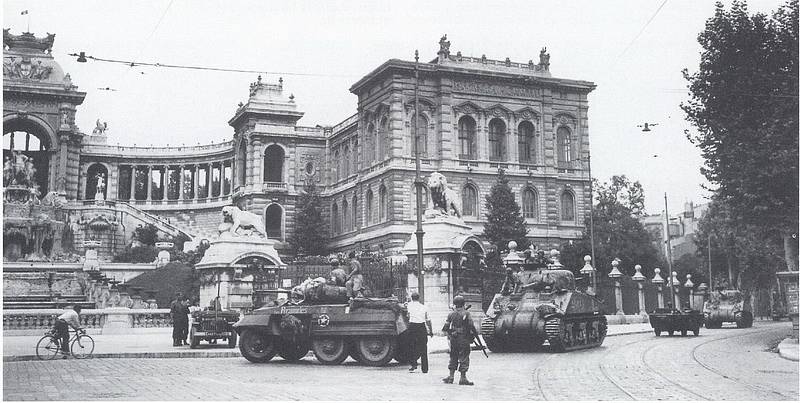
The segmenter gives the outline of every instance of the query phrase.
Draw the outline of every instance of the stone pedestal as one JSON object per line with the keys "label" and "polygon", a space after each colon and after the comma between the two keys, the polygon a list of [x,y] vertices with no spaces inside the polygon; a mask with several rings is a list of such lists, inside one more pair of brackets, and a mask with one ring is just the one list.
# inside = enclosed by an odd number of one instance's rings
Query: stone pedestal
{"label": "stone pedestal", "polygon": [[282,270],[285,266],[274,247],[276,241],[264,238],[245,236],[234,236],[224,232],[222,237],[212,241],[201,262],[195,266],[201,276],[201,284],[199,294],[201,306],[208,306],[217,296],[218,291],[222,309],[245,310],[253,307],[253,283],[257,276],[267,271]]}
{"label": "stone pedestal", "polygon": [[787,313],[792,322],[793,336],[794,340],[798,340],[798,294],[799,272],[795,271],[777,272],[776,274],[785,293]]}
{"label": "stone pedestal", "polygon": [[103,335],[112,334],[130,334],[130,330],[133,325],[133,318],[128,308],[108,308],[105,310],[106,314],[106,320],[101,331]]}
{"label": "stone pedestal", "polygon": [[[450,310],[450,305],[455,294],[453,278],[454,271],[462,270],[461,259],[464,254],[464,248],[466,244],[472,242],[484,253],[481,241],[472,234],[471,227],[467,225],[459,218],[453,216],[435,215],[426,212],[426,218],[422,225],[423,233],[424,303],[428,307],[434,331],[439,332]],[[412,261],[416,261],[417,251],[417,243],[416,236],[412,235],[401,251]],[[418,275],[409,273],[408,284],[409,293],[418,290]],[[468,302],[474,306],[471,311],[474,319],[479,319],[482,315],[480,303]],[[479,296],[473,299],[480,301]]]}

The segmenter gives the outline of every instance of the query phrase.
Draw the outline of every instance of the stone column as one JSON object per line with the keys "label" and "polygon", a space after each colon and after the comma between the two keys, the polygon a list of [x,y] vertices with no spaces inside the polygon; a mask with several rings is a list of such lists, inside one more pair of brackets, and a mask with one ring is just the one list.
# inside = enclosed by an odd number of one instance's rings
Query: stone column
{"label": "stone column", "polygon": [[699,307],[698,310],[703,310],[704,308],[705,302],[707,299],[707,292],[709,288],[706,284],[707,283],[702,283],[698,286],[698,290],[700,294],[701,298],[701,302]]}
{"label": "stone column", "polygon": [[[69,139],[69,135],[65,134],[59,135],[59,162],[58,175],[59,179],[55,182],[57,183],[56,190],[60,196],[66,196],[66,187],[67,163],[68,155]],[[63,187],[59,184],[64,183]]]}
{"label": "stone column", "polygon": [[615,286],[615,301],[616,305],[617,315],[624,315],[624,311],[622,305],[622,300],[621,285],[619,279],[624,275],[618,270],[619,260],[615,258],[612,262],[612,271],[607,275],[614,280]]}
{"label": "stone column", "polygon": [[519,135],[518,133],[516,124],[517,124],[516,120],[512,114],[510,114],[508,124],[506,135],[507,142],[506,147],[506,161],[510,163],[519,164],[519,144],[518,139]]}
{"label": "stone column", "polygon": [[200,172],[199,164],[195,164],[194,167],[193,183],[193,187],[194,191],[193,198],[195,200],[199,199],[199,170]]}
{"label": "stone column", "polygon": [[161,200],[169,200],[168,194],[169,176],[169,165],[165,165],[162,167],[163,171],[161,175],[161,187],[162,191]]}
{"label": "stone column", "polygon": [[129,201],[135,201],[135,194],[136,174],[136,165],[131,165],[131,179],[130,190],[131,188]]}
{"label": "stone column", "polygon": [[639,311],[639,315],[643,316],[647,316],[645,304],[645,299],[643,287],[643,283],[646,278],[641,272],[641,265],[635,265],[635,270],[636,272],[631,279],[637,282],[638,289]]}
{"label": "stone column", "polygon": [[679,294],[679,290],[681,285],[679,279],[678,281],[678,276],[677,272],[673,271],[670,283],[670,285],[672,288],[673,299],[674,299],[673,303],[673,307],[678,310],[682,310]]}
{"label": "stone column", "polygon": [[183,165],[179,165],[177,169],[177,170],[179,174],[179,182],[178,187],[179,185],[178,196],[178,200],[183,200],[184,198],[184,169]]}
{"label": "stone column", "polygon": [[147,194],[146,200],[151,202],[152,198],[152,166],[148,164],[147,169],[147,180],[146,184]]}
{"label": "stone column", "polygon": [[655,267],[654,272],[654,276],[651,282],[657,285],[658,308],[663,309],[664,307],[663,289],[663,285],[665,281],[660,275],[660,269]]}

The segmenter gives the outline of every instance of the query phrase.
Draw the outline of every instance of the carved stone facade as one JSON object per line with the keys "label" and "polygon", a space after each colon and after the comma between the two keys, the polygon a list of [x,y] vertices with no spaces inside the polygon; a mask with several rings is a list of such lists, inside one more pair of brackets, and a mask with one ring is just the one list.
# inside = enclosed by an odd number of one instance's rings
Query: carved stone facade
{"label": "carved stone facade", "polygon": [[[54,37],[36,38],[31,34],[14,35],[4,32],[4,134],[27,144],[35,136],[43,150],[25,150],[44,167],[40,188],[56,191],[63,198],[69,228],[91,228],[86,225],[70,225],[101,215],[116,214],[109,238],[122,248],[137,225],[153,224],[171,235],[183,233],[197,240],[215,236],[222,206],[233,205],[264,218],[267,234],[281,252],[292,230],[297,200],[304,186],[313,180],[323,195],[331,249],[339,252],[365,248],[391,250],[401,249],[414,231],[415,210],[414,179],[414,63],[395,59],[387,61],[353,85],[350,90],[358,97],[357,113],[334,126],[307,127],[296,125],[303,115],[282,83],[266,83],[259,77],[248,87],[249,101],[238,105],[228,123],[233,127],[232,139],[226,143],[189,147],[150,147],[112,146],[96,138],[106,133],[82,134],[74,125],[76,108],[84,98],[49,54]],[[589,204],[587,94],[596,87],[591,82],[552,78],[548,54],[542,53],[539,64],[453,55],[445,36],[436,60],[419,64],[419,129],[423,176],[438,171],[447,177],[450,186],[462,199],[462,217],[476,236],[481,234],[485,220],[484,200],[501,169],[505,170],[518,202],[523,208],[531,239],[548,246],[580,237]],[[124,128],[114,127],[115,135],[124,136]],[[89,235],[73,236],[64,239],[88,239]]]}

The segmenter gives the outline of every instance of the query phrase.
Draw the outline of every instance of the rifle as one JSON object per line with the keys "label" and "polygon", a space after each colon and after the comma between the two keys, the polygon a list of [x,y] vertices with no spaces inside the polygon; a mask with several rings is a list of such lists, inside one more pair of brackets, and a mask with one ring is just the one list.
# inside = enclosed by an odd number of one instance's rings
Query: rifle
{"label": "rifle", "polygon": [[[484,356],[488,358],[488,354],[485,346],[481,339],[480,335],[476,333],[473,337],[473,341],[481,350],[483,352]],[[471,307],[471,305],[466,305],[464,310],[469,310]]]}

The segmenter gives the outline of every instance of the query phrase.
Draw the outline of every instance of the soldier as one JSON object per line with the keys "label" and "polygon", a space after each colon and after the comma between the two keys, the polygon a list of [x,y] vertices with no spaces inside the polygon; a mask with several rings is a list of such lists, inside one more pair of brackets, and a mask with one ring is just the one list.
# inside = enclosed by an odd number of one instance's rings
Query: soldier
{"label": "soldier", "polygon": [[354,252],[350,252],[348,256],[351,269],[350,273],[347,276],[347,280],[345,284],[347,291],[347,296],[352,300],[355,296],[359,296],[362,291],[363,277],[361,273],[361,264],[356,257]]}
{"label": "soldier", "polygon": [[512,268],[506,268],[506,275],[505,280],[501,288],[501,295],[508,295],[515,292],[516,288],[519,283],[519,280],[516,273],[514,273]]}
{"label": "soldier", "polygon": [[338,262],[335,261],[332,266],[333,268],[331,271],[329,276],[332,284],[333,285],[341,287],[344,287],[346,282],[347,274],[344,269],[340,268]]}
{"label": "soldier", "polygon": [[455,371],[458,370],[461,374],[459,385],[475,385],[465,377],[469,367],[470,346],[473,339],[478,334],[475,328],[471,317],[468,311],[464,308],[465,300],[463,296],[458,295],[453,300],[453,304],[455,308],[448,316],[446,321],[442,329],[448,336],[450,348],[450,358],[448,368],[450,373],[448,377],[443,378],[443,382],[449,384],[453,384]]}
{"label": "soldier", "polygon": [[188,326],[188,318],[186,314],[186,308],[183,304],[183,293],[177,292],[175,300],[172,301],[170,308],[170,314],[173,324],[173,331],[172,335],[173,341],[173,346],[181,346],[184,341],[183,334],[183,328]]}

